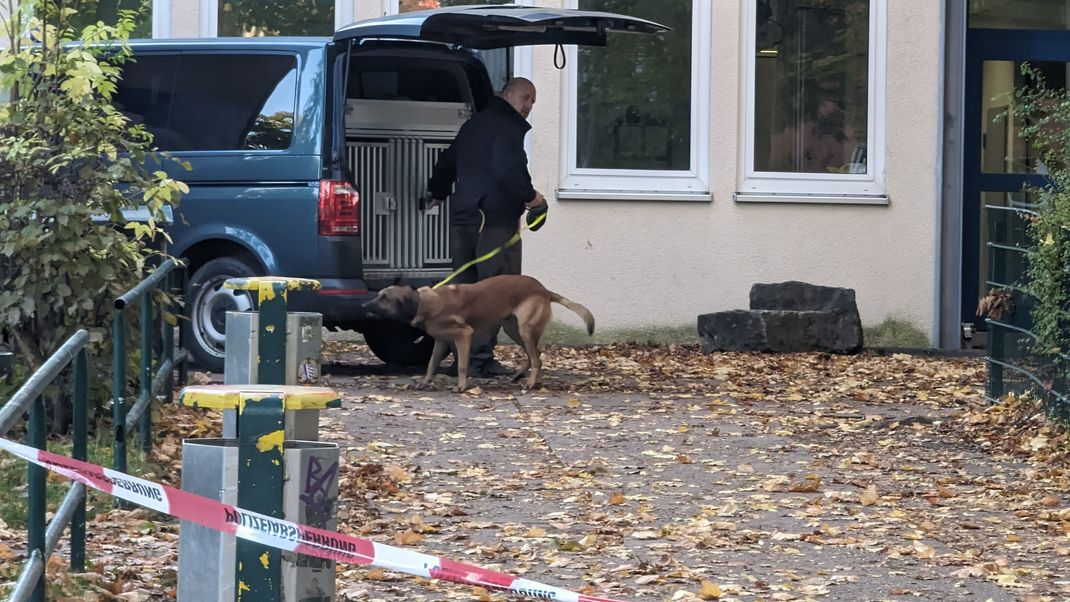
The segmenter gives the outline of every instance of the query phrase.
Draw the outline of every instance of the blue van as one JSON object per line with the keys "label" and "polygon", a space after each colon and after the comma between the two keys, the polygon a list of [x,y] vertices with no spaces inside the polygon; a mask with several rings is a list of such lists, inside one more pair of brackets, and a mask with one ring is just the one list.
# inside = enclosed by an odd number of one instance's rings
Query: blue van
{"label": "blue van", "polygon": [[294,311],[320,311],[328,328],[360,330],[374,353],[388,363],[425,365],[433,343],[408,326],[368,320],[359,307],[379,289],[401,279],[418,286],[436,282],[450,273],[448,207],[443,205],[423,211],[419,203],[434,162],[469,116],[484,107],[494,92],[488,72],[475,50],[538,44],[605,45],[607,32],[655,33],[666,28],[648,21],[608,13],[510,6],[468,6],[402,14],[354,23],[329,38],[219,38],[184,40],[141,40],[132,42],[137,61],[128,63],[115,98],[116,106],[154,135],[155,145],[192,165],[190,172],[171,165],[167,171],[191,187],[173,214],[171,253],[189,261],[187,341],[197,361],[209,369],[222,370],[226,311],[251,308],[247,294],[222,289],[225,280],[235,276],[274,275],[319,279],[321,291],[293,294],[290,305]]}

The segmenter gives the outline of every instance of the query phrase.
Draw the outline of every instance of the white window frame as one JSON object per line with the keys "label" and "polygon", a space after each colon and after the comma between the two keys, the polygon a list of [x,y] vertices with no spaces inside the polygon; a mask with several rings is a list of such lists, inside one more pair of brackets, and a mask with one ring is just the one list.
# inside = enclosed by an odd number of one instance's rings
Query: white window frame
{"label": "white window frame", "polygon": [[886,91],[887,21],[887,0],[870,0],[869,19],[867,161],[868,174],[834,174],[779,172],[760,172],[756,170],[754,157],[755,141],[756,22],[757,0],[744,0],[745,39],[742,47],[745,84],[745,129],[743,138],[741,187],[735,196],[737,201],[866,204],[888,204],[885,192]]}
{"label": "white window frame", "polygon": [[171,20],[172,0],[152,0],[152,37],[155,39],[165,39],[171,37]]}
{"label": "white window frame", "polygon": [[[219,0],[200,0],[200,37],[218,37],[218,20]],[[354,21],[354,0],[334,0],[335,6],[335,21],[334,26],[335,30],[350,24]]]}
{"label": "white window frame", "polygon": [[[575,46],[566,46],[567,62],[562,107],[561,184],[556,197],[564,199],[671,200],[711,201],[712,197],[709,188],[710,150],[710,84],[712,41],[712,2],[697,0],[692,3],[690,154],[690,170],[643,170],[577,168],[577,129],[578,91],[577,50]],[[578,0],[568,0],[569,8],[578,8]]]}

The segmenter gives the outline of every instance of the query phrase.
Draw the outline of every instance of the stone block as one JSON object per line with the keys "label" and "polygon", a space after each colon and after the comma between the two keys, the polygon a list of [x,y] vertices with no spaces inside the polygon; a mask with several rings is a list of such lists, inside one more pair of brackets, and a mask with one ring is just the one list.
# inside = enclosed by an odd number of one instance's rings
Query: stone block
{"label": "stone block", "polygon": [[785,353],[811,351],[822,351],[844,354],[858,353],[863,348],[863,332],[853,289],[822,286],[796,281],[779,283],[758,283],[752,286],[750,293],[750,310],[733,310],[700,315],[697,320],[702,351],[707,353],[715,351],[761,351]]}
{"label": "stone block", "polygon": [[744,310],[733,310],[706,314],[698,316],[698,329],[701,349],[705,354],[717,351],[762,351],[766,346],[764,324],[760,316],[755,312]]}

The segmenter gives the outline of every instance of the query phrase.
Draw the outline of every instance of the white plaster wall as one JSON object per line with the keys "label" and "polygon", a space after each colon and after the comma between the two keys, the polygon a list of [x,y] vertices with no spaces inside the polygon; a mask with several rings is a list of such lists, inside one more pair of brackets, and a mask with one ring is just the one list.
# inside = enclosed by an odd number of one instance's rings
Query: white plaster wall
{"label": "white plaster wall", "polygon": [[[751,284],[792,279],[855,288],[864,324],[877,323],[892,313],[903,315],[929,333],[934,319],[940,106],[941,6],[930,0],[889,0],[888,17],[886,188],[892,202],[888,207],[738,204],[731,199],[739,184],[744,99],[741,61],[742,11],[738,0],[713,0],[712,80],[707,96],[711,105],[711,183],[714,202],[552,201],[546,228],[525,237],[524,271],[542,280],[548,287],[589,306],[602,328],[693,323],[699,313],[746,307]],[[535,55],[535,81],[540,93],[534,113],[531,164],[537,188],[551,197],[561,177],[562,116],[560,99],[565,76],[552,66],[552,48],[537,48]],[[557,312],[563,320],[571,320],[567,312]]]}
{"label": "white plaster wall", "polygon": [[385,13],[383,0],[352,0],[354,3],[354,11],[355,19],[358,20],[381,16]]}
{"label": "white plaster wall", "polygon": [[176,38],[189,38],[200,37],[200,0],[172,0],[171,7],[171,37]]}

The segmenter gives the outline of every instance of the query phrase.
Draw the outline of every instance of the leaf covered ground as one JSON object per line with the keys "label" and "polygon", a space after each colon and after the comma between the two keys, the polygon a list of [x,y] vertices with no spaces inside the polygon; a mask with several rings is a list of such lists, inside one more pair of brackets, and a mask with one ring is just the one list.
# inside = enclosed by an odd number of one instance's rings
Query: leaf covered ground
{"label": "leaf covered ground", "polygon": [[[590,593],[628,600],[1068,600],[1070,590],[1070,440],[1027,398],[1011,398],[993,407],[982,401],[984,369],[981,359],[867,354],[850,357],[823,355],[702,354],[692,346],[645,347],[632,345],[547,348],[545,389],[526,393],[508,380],[476,380],[477,389],[461,396],[448,391],[453,380],[440,375],[429,391],[412,389],[419,371],[386,368],[358,344],[337,342],[326,345],[327,379],[344,397],[344,407],[321,417],[321,438],[341,445],[339,521],[345,532]],[[90,573],[67,576],[59,556],[52,562],[55,585],[103,599],[154,600],[175,597],[178,525],[166,517],[141,509],[104,511],[90,525]],[[501,594],[355,566],[338,566],[337,599],[374,601],[501,600]],[[218,415],[166,407],[155,455],[159,479],[178,484],[182,436],[214,436]],[[0,580],[13,579],[24,547],[25,534],[0,524]],[[506,363],[518,359],[514,347],[501,350]]]}

